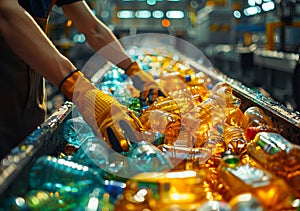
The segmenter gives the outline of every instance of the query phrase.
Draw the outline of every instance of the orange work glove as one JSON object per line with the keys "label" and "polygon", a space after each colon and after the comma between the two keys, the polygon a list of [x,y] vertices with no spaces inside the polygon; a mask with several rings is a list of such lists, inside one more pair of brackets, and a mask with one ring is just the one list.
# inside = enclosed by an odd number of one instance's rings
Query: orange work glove
{"label": "orange work glove", "polygon": [[144,105],[149,105],[151,104],[160,96],[166,97],[167,96],[162,90],[151,75],[140,68],[137,62],[133,62],[125,71],[125,72],[133,82],[134,87],[139,90],[140,94],[139,98],[140,98],[141,103]]}
{"label": "orange work glove", "polygon": [[102,135],[102,137],[106,142],[109,145],[117,152],[128,151],[130,146],[130,141],[138,141],[139,133],[139,129],[143,126],[140,122],[129,109],[121,104],[111,96],[106,94],[98,89],[77,69],[67,76],[60,84],[59,89],[63,94],[77,106],[79,111],[85,120],[93,129],[97,135]]}

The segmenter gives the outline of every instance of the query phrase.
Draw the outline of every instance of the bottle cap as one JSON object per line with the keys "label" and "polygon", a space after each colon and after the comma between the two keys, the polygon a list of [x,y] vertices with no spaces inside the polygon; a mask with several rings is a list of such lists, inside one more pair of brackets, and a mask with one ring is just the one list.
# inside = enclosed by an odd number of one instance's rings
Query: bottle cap
{"label": "bottle cap", "polygon": [[226,165],[232,165],[234,166],[239,163],[239,157],[235,155],[230,151],[225,151],[222,155],[223,160]]}

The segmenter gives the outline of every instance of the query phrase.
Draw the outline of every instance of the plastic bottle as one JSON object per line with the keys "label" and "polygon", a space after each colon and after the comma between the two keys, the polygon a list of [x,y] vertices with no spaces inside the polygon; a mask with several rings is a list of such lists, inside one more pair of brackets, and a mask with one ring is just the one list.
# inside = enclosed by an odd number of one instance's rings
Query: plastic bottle
{"label": "plastic bottle", "polygon": [[176,170],[198,170],[202,167],[200,166],[205,163],[211,156],[211,150],[207,148],[203,147],[189,147],[185,146],[169,145],[164,144],[159,146],[159,149],[169,157]]}
{"label": "plastic bottle", "polygon": [[266,115],[264,111],[260,108],[256,106],[252,106],[252,107],[247,108],[244,113],[244,115],[246,118],[246,120],[243,126],[245,130],[246,140],[249,141],[253,139],[257,133],[265,131],[270,132],[275,132],[279,131],[279,130],[275,128],[271,118]]}
{"label": "plastic bottle", "polygon": [[166,144],[170,144],[172,145],[177,139],[179,135],[181,128],[181,119],[179,115],[174,114],[161,110],[157,109],[153,110],[148,110],[143,112],[139,119],[143,125],[145,130],[149,132],[150,133],[155,134],[157,133],[164,134],[164,143]]}
{"label": "plastic bottle", "polygon": [[76,152],[72,153],[72,157],[71,160],[73,161],[89,167],[98,168],[105,168],[109,156],[110,150],[109,146],[101,139],[94,136],[93,137],[91,136],[92,137],[87,137],[84,142],[80,145],[79,149]]}
{"label": "plastic bottle", "polygon": [[227,202],[223,201],[210,200],[212,201],[207,201],[205,202],[200,206],[196,208],[196,211],[231,211],[230,207]]}
{"label": "plastic bottle", "polygon": [[181,205],[185,205],[185,207],[195,207],[200,205],[201,201],[206,199],[208,189],[206,185],[207,175],[205,171],[184,170],[184,171],[158,172],[154,172],[140,173],[129,179],[127,183],[129,186],[133,185],[139,190],[148,189],[152,192],[152,197],[155,201],[155,210],[161,210],[160,208],[170,205],[176,204]]}
{"label": "plastic bottle", "polygon": [[213,97],[215,98],[210,97],[194,109],[185,115],[182,119],[182,124],[183,128],[189,132],[194,139],[194,143],[196,147],[201,146],[207,141],[208,135],[208,131],[213,127],[218,127],[222,130],[226,115],[226,109],[224,99],[217,96]]}
{"label": "plastic bottle", "polygon": [[131,164],[134,163],[136,173],[147,172],[163,172],[171,170],[173,167],[172,163],[168,156],[167,156],[160,150],[157,147],[150,143],[145,141],[140,141],[142,142],[135,143],[133,144],[127,154],[127,157],[131,159],[132,160]]}
{"label": "plastic bottle", "polygon": [[222,194],[225,200],[229,200],[238,195],[243,193],[248,192],[252,194],[259,199],[268,210],[276,210],[291,209],[291,203],[294,197],[290,192],[290,189],[284,180],[272,174],[266,170],[256,167],[251,166],[247,164],[242,165],[239,161],[238,157],[229,152],[225,153],[221,163],[218,169],[218,177],[221,185],[222,184],[225,191]]}
{"label": "plastic bottle", "polygon": [[243,130],[247,129],[244,127],[247,120],[246,117],[243,112],[240,108],[236,108],[231,114],[227,115],[226,120],[226,124],[233,126],[239,127],[245,129]]}
{"label": "plastic bottle", "polygon": [[146,109],[147,111],[152,110],[159,110],[170,113],[178,115],[180,115],[183,109],[182,108],[183,104],[181,107],[171,96],[169,96],[165,98],[161,97],[158,97],[154,103],[149,106],[150,107]]}
{"label": "plastic bottle", "polygon": [[88,189],[95,186],[99,186],[99,187],[103,184],[103,180],[101,176],[101,172],[95,170],[86,166],[79,164],[75,162],[63,159],[50,156],[40,156],[34,163],[31,169],[29,176],[29,184],[32,189],[36,189],[52,191],[58,191],[61,193],[66,192],[70,194],[80,194]]}
{"label": "plastic bottle", "polygon": [[251,193],[243,193],[238,195],[237,195],[230,200],[228,204],[230,205],[231,211],[267,211],[267,209],[263,206],[262,202],[259,201],[256,196]]}
{"label": "plastic bottle", "polygon": [[244,112],[245,117],[246,115],[247,121],[245,125],[245,128],[251,127],[255,127],[260,126],[264,128],[273,128],[273,124],[271,119],[265,114],[263,110],[258,107],[254,106],[247,108]]}
{"label": "plastic bottle", "polygon": [[[234,95],[232,89],[233,88],[226,83],[220,82],[219,83],[215,85],[211,93],[210,97],[213,98],[218,98],[220,102],[222,102],[224,107],[226,108],[226,116],[230,115],[233,112],[237,109],[240,108],[241,102],[241,100]],[[220,100],[223,99],[223,101]]]}
{"label": "plastic bottle", "polygon": [[255,137],[249,144],[247,148],[247,151],[250,157],[254,159],[258,163],[273,173],[285,179],[297,197],[300,197],[300,182],[300,146],[290,143],[288,140],[278,133],[270,132],[259,132]]}
{"label": "plastic bottle", "polygon": [[168,156],[166,155],[154,145],[145,141],[141,141],[136,143],[132,144],[128,152],[120,153],[111,153],[108,159],[107,165],[105,169],[104,178],[109,180],[126,181],[130,178],[139,173],[144,172],[163,172],[171,170],[174,167]]}
{"label": "plastic bottle", "polygon": [[224,132],[223,135],[224,142],[226,143],[227,149],[228,150],[229,150],[235,154],[238,155],[240,155],[246,151],[247,143],[246,139],[245,141],[244,130],[238,127],[232,126],[225,126]]}
{"label": "plastic bottle", "polygon": [[95,136],[91,128],[85,121],[82,116],[76,116],[78,117],[74,117],[67,120],[65,122],[63,125],[63,136],[66,141],[70,144],[76,147],[78,147],[84,142],[86,138]]}

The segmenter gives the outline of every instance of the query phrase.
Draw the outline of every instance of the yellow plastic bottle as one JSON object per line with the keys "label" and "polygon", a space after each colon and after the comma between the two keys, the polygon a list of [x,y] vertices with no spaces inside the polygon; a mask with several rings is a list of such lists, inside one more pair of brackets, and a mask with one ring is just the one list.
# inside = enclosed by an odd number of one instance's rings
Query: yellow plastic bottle
{"label": "yellow plastic bottle", "polygon": [[262,205],[268,209],[266,210],[281,210],[293,208],[292,207],[291,203],[293,199],[293,195],[290,193],[290,189],[284,180],[272,174],[267,170],[245,164],[244,165],[239,162],[239,158],[231,153],[225,153],[221,163],[218,169],[218,177],[220,182],[223,186],[225,191],[224,191],[223,195],[228,201],[237,195],[247,192],[251,193],[259,200],[264,204]]}
{"label": "yellow plastic bottle", "polygon": [[247,151],[250,157],[254,159],[258,163],[273,173],[285,179],[294,192],[297,197],[300,197],[300,146],[291,143],[286,139],[278,133],[270,132],[259,132],[255,137],[249,144],[247,148]]}
{"label": "yellow plastic bottle", "polygon": [[128,184],[136,183],[139,190],[144,189],[150,189],[152,193],[153,199],[156,201],[154,206],[155,210],[160,210],[164,207],[172,205],[184,205],[187,209],[195,208],[201,204],[204,199],[205,201],[209,191],[207,184],[208,177],[207,172],[203,171],[184,170],[182,171],[174,171],[161,173],[157,172],[143,173],[138,174],[129,180]]}

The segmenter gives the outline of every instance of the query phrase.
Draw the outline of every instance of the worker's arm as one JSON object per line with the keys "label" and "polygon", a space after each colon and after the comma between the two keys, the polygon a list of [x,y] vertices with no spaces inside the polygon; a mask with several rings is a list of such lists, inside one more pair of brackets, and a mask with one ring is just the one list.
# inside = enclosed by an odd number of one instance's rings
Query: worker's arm
{"label": "worker's arm", "polygon": [[145,104],[153,103],[158,96],[166,96],[158,85],[154,80],[152,76],[141,69],[137,63],[132,61],[126,52],[121,44],[110,29],[106,26],[94,15],[89,7],[85,1],[80,1],[62,6],[63,11],[68,18],[72,20],[75,26],[80,32],[84,34],[86,38],[89,45],[95,50],[104,58],[110,61],[125,71],[126,74],[130,77],[133,82],[133,85],[141,92],[140,97],[141,101],[147,103]]}
{"label": "worker's arm", "polygon": [[141,124],[129,116],[127,112],[127,108],[123,106],[110,96],[99,90],[87,80],[80,71],[74,71],[76,68],[69,60],[60,53],[28,13],[20,7],[17,0],[0,0],[0,33],[4,38],[5,42],[9,45],[16,54],[35,70],[45,77],[63,93],[68,99],[73,101],[77,105],[80,112],[96,133],[101,134],[107,143],[111,145],[116,151],[128,150],[129,146],[128,142],[124,136],[121,126],[125,126],[129,132],[132,127],[137,129]]}
{"label": "worker's arm", "polygon": [[0,33],[4,38],[5,42],[12,48],[14,52],[35,70],[45,77],[49,81],[55,86],[57,87],[58,85],[68,73],[75,69],[75,66],[66,58],[61,54],[47,37],[45,34],[35,22],[31,16],[19,5],[17,0],[0,0]]}
{"label": "worker's arm", "polygon": [[[88,43],[92,48],[100,53],[102,57],[116,65],[122,69],[126,69],[131,65],[132,61],[125,51],[123,47],[117,39],[111,30],[94,15],[89,7],[85,1],[79,1],[74,3],[62,6],[63,11],[68,18],[72,20],[75,26],[80,32],[84,34],[86,38]],[[101,49],[101,51],[97,50]]]}

